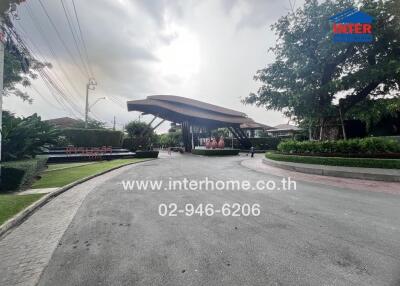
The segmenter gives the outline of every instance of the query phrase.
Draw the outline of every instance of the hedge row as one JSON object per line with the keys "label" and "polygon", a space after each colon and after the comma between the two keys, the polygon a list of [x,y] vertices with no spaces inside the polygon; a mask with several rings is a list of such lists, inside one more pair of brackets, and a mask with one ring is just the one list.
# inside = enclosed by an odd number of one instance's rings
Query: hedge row
{"label": "hedge row", "polygon": [[294,153],[297,154],[327,154],[331,153],[340,154],[375,154],[396,153],[400,153],[400,142],[391,139],[368,137],[370,138],[329,141],[302,141],[302,142],[290,140],[281,142],[278,146],[278,151],[290,154]]}
{"label": "hedge row", "polygon": [[44,157],[39,157],[34,159],[21,161],[14,161],[6,162],[1,164],[0,185],[0,191],[4,192],[9,191],[13,191],[22,190],[28,188],[33,182],[41,170],[43,170],[48,159]]}
{"label": "hedge row", "polygon": [[360,158],[329,157],[304,156],[292,155],[288,155],[276,153],[268,152],[265,155],[266,158],[277,161],[281,161],[297,163],[312,164],[322,165],[339,166],[353,167],[374,168],[396,169],[400,169],[400,159],[382,159]]}
{"label": "hedge row", "polygon": [[[282,138],[276,137],[262,137],[258,138],[249,138],[250,141],[253,147],[257,150],[276,150],[279,143],[281,142]],[[226,138],[225,141],[225,146],[231,146],[232,142],[230,138]],[[237,139],[234,139],[234,148],[242,148],[239,143]]]}
{"label": "hedge row", "polygon": [[227,156],[238,155],[240,150],[238,149],[194,149],[193,148],[192,153],[196,155],[211,156]]}
{"label": "hedge row", "polygon": [[123,133],[119,131],[115,131],[104,129],[91,129],[71,128],[63,129],[63,133],[71,144],[78,147],[100,147],[104,146],[121,147],[122,143]]}

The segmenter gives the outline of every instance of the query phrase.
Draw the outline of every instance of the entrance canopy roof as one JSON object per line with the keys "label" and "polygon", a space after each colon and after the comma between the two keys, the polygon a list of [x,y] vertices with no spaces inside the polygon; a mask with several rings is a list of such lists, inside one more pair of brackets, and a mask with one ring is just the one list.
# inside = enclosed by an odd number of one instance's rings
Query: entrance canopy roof
{"label": "entrance canopy roof", "polygon": [[240,126],[240,124],[249,123],[256,123],[244,113],[200,101],[178,96],[168,95],[153,95],[141,100],[135,100],[127,102],[128,111],[140,111],[146,114],[152,114],[166,120],[179,123],[187,121],[192,125],[217,128],[217,127]]}

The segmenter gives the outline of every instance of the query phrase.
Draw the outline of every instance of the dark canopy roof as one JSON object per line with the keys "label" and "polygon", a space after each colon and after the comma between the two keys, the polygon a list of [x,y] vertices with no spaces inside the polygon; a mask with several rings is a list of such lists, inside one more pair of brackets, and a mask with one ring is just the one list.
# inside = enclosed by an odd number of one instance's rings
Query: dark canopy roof
{"label": "dark canopy roof", "polygon": [[147,114],[152,114],[169,121],[181,123],[180,122],[188,121],[193,125],[213,127],[233,126],[237,126],[244,123],[255,123],[252,119],[248,118],[246,114],[241,112],[203,102],[183,97],[168,95],[154,95],[142,100],[135,100],[127,102],[128,111],[140,111]]}

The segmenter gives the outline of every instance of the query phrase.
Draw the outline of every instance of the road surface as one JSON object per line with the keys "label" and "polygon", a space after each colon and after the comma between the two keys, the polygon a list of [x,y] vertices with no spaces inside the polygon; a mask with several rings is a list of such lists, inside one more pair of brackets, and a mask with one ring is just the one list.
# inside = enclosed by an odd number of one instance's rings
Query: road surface
{"label": "road surface", "polygon": [[[273,180],[279,185],[281,177],[270,175],[247,168],[240,163],[244,160],[259,160],[243,156],[220,158],[210,158],[185,155],[160,159],[129,167],[90,192],[83,202],[61,240],[39,281],[40,285],[256,285],[400,285],[400,195],[384,192],[373,192],[325,185],[320,176],[315,182],[297,181],[297,189],[288,191],[244,190],[137,190],[124,190],[121,180],[162,180],[166,182],[174,179],[205,180],[248,180],[252,185],[261,180]],[[260,204],[260,216],[225,216],[218,214],[207,216],[178,214],[172,217],[159,215],[159,204],[177,203],[178,209],[183,209],[186,204],[212,204],[217,208],[225,204]]]}

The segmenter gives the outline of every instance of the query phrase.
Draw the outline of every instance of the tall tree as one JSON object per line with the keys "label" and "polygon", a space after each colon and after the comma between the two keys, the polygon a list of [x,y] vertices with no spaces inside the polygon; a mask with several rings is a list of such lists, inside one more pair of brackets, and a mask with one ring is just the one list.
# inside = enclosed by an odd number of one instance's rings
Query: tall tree
{"label": "tall tree", "polygon": [[36,79],[38,77],[38,73],[47,66],[50,68],[52,64],[41,62],[35,58],[27,48],[17,32],[11,19],[16,16],[16,5],[25,1],[17,0],[10,1],[6,0],[1,2],[0,9],[0,15],[3,19],[3,24],[0,31],[5,44],[4,59],[4,87],[5,95],[14,95],[31,102],[32,100],[27,93],[22,91],[19,87],[20,85],[26,87],[30,85],[32,80]]}
{"label": "tall tree", "polygon": [[324,123],[331,118],[338,118],[339,110],[344,113],[353,106],[373,95],[378,96],[397,95],[399,90],[400,69],[399,58],[399,3],[395,0],[380,1],[366,0],[362,1],[360,8],[375,18],[374,31],[375,42],[366,44],[350,43],[333,43],[332,37],[330,17],[357,4],[352,0],[341,0],[337,1],[327,0],[321,3],[316,0],[307,0],[303,6],[281,18],[271,27],[277,36],[277,44],[269,50],[275,54],[275,61],[264,69],[258,71],[254,78],[263,84],[256,93],[251,93],[243,102],[285,112],[285,115],[303,123],[307,122],[311,124],[317,122],[321,126],[320,138],[323,138]]}

